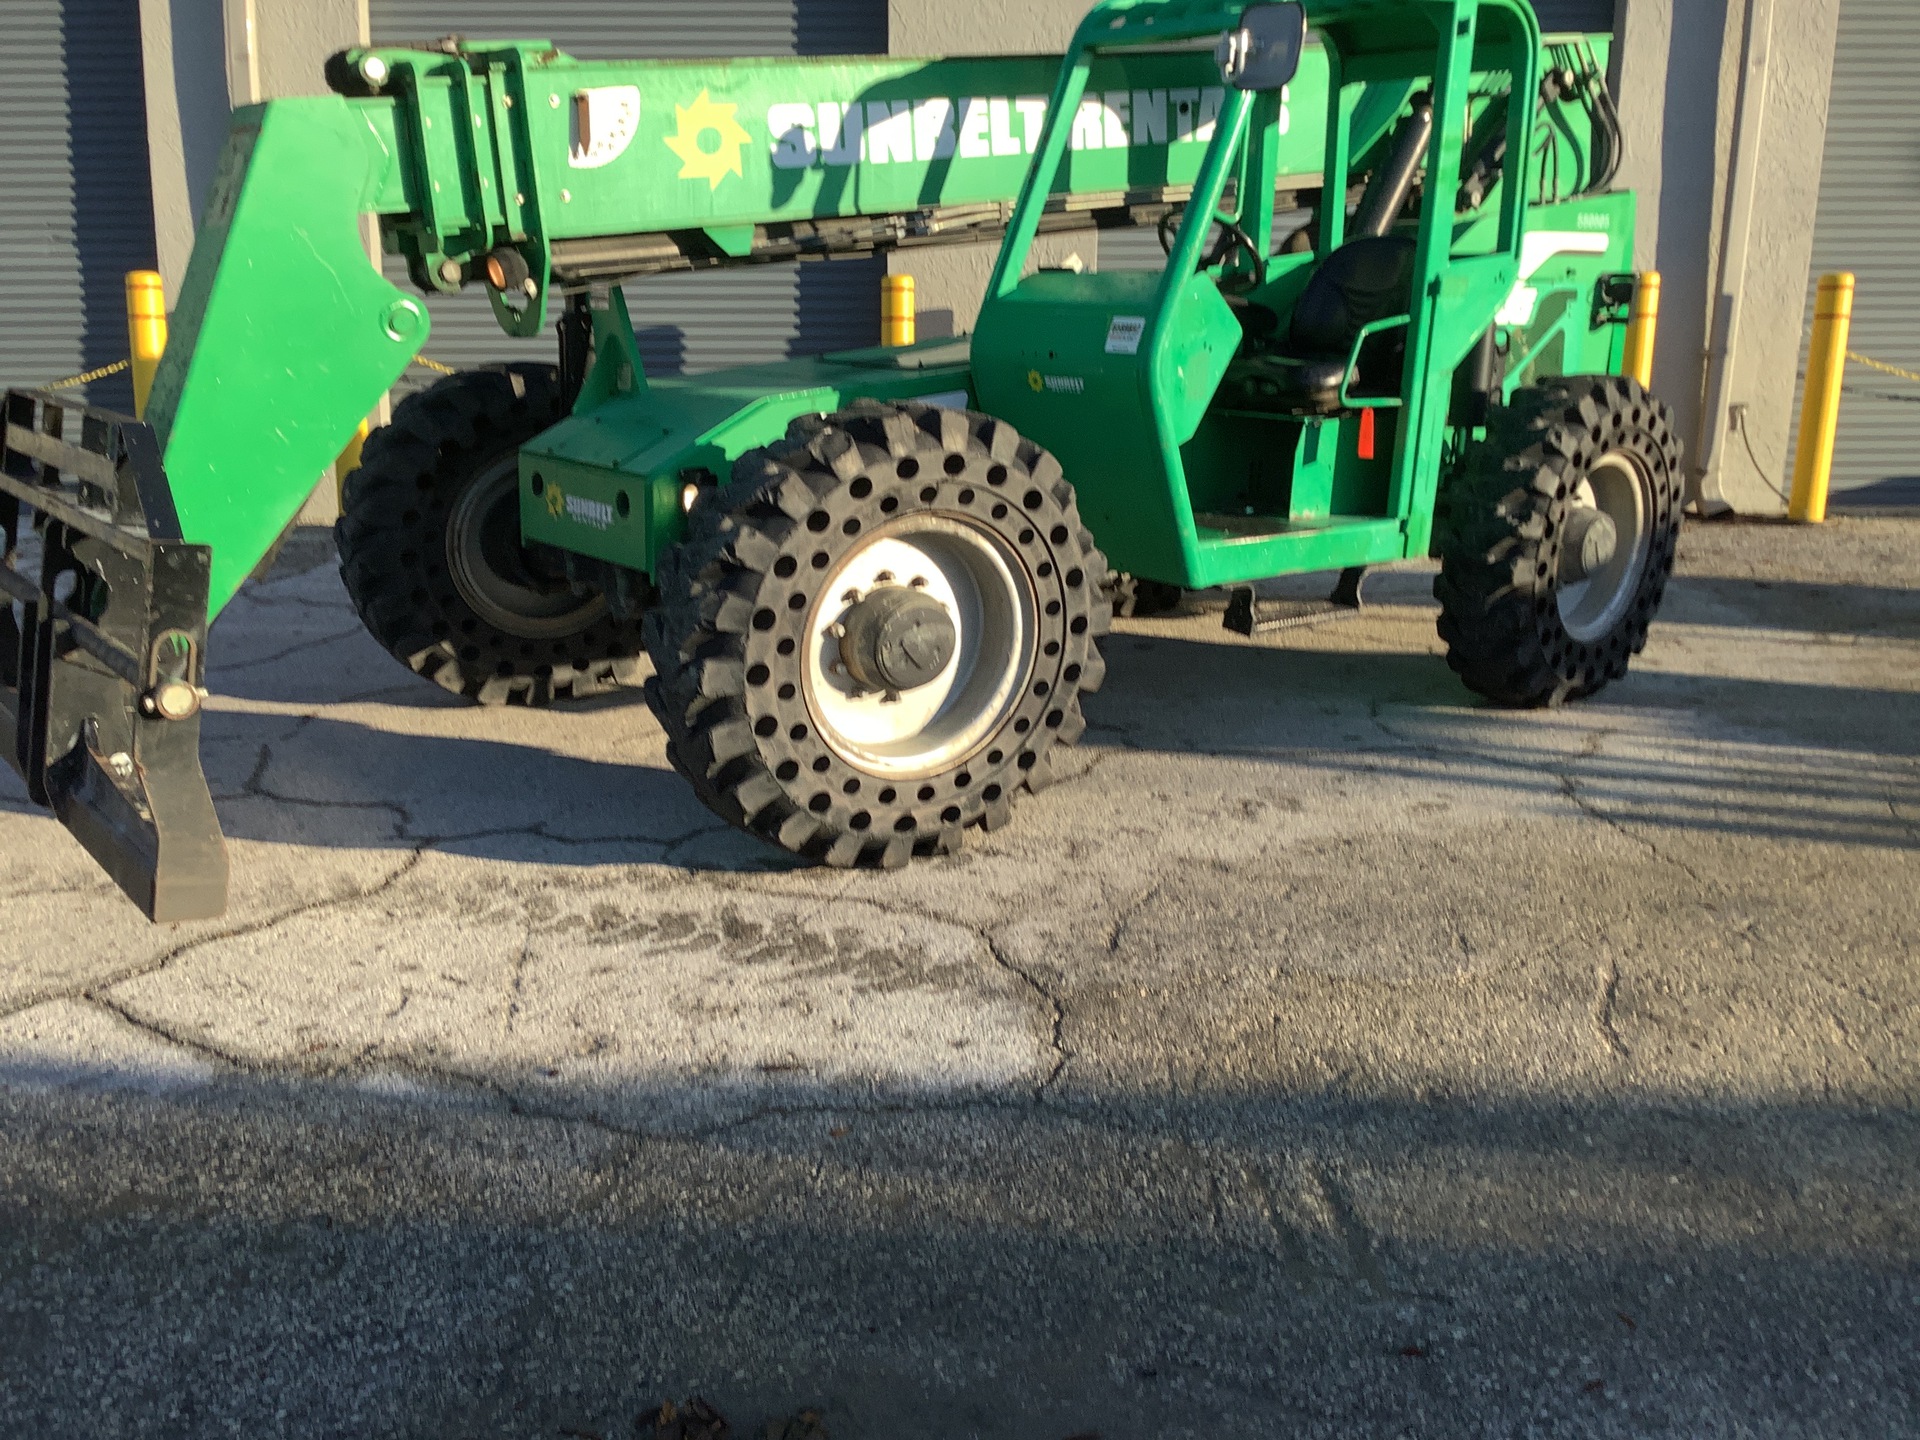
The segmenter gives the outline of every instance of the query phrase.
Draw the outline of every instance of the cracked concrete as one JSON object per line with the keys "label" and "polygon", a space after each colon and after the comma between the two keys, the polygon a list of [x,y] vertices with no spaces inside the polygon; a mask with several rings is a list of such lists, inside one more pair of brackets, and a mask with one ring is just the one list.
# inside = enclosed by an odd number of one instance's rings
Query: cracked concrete
{"label": "cracked concrete", "polygon": [[404,673],[359,633],[317,536],[301,536],[219,624],[203,754],[234,860],[233,908],[219,922],[150,928],[8,778],[0,802],[0,1430],[10,1434],[522,1436],[625,1432],[643,1402],[704,1391],[744,1426],[809,1403],[846,1436],[1917,1435],[1920,965],[1920,523],[1843,518],[1818,531],[1738,524],[1691,529],[1671,603],[1633,677],[1589,704],[1521,716],[1474,705],[1439,660],[1422,566],[1376,576],[1359,617],[1248,642],[1220,631],[1217,603],[1116,628],[1082,748],[1059,782],[959,856],[888,875],[807,870],[715,823],[673,774],[637,693],[546,711],[472,709]]}

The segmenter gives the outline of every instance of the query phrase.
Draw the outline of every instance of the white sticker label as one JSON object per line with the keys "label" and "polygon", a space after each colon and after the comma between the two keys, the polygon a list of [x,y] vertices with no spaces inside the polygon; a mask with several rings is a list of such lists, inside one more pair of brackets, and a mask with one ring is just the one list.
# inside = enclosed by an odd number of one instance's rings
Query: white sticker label
{"label": "white sticker label", "polygon": [[1144,316],[1132,316],[1116,315],[1111,320],[1105,343],[1105,353],[1130,355],[1137,354],[1143,335],[1146,321]]}

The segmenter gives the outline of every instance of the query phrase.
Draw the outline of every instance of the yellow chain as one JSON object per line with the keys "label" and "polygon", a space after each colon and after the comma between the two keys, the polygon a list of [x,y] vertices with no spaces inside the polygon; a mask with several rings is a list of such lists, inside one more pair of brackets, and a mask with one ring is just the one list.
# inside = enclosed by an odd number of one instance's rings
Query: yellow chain
{"label": "yellow chain", "polygon": [[458,373],[456,368],[424,356],[415,356],[412,363],[445,375],[452,375]]}
{"label": "yellow chain", "polygon": [[40,388],[51,390],[78,386],[128,370],[131,360],[123,359],[111,364],[46,384]]}
{"label": "yellow chain", "polygon": [[1920,382],[1920,374],[1878,361],[1857,352],[1850,351],[1846,354],[1848,359],[1880,372],[1911,381]]}

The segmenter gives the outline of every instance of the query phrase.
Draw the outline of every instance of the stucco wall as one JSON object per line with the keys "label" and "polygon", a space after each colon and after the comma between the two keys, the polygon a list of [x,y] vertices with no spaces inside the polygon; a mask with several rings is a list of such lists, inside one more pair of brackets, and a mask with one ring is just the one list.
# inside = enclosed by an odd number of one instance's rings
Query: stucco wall
{"label": "stucco wall", "polygon": [[261,98],[327,94],[322,65],[329,54],[368,41],[367,0],[254,0]]}
{"label": "stucco wall", "polygon": [[140,0],[149,157],[159,267],[170,296],[177,294],[191,251],[197,218],[207,196],[227,127],[229,107],[224,66],[222,0]]}
{"label": "stucco wall", "polygon": [[1627,143],[1619,184],[1640,194],[1637,264],[1660,269],[1665,287],[1654,387],[1678,413],[1696,496],[1711,510],[1727,505],[1746,513],[1778,513],[1785,505],[1773,487],[1785,488],[1799,346],[1840,0],[1774,0],[1769,64],[1758,135],[1759,163],[1745,274],[1736,285],[1742,315],[1724,389],[1727,406],[1745,405],[1748,435],[1729,433],[1708,473],[1702,470],[1705,391],[1719,305],[1721,258],[1731,196],[1730,179],[1745,64],[1748,0],[1624,0],[1615,80]]}
{"label": "stucco wall", "polygon": [[1721,126],[1720,53],[1727,17],[1726,0],[1685,0],[1677,16],[1674,0],[1623,0],[1617,82],[1626,153],[1617,185],[1634,190],[1639,198],[1636,265],[1663,273],[1663,303],[1653,387],[1676,411],[1691,459],[1699,426],[1708,303],[1716,157]]}
{"label": "stucco wall", "polygon": [[169,297],[177,295],[192,248],[194,231],[224,144],[231,107],[261,99],[327,93],[321,68],[327,55],[366,40],[366,0],[140,0],[149,151],[158,257]]}
{"label": "stucco wall", "polygon": [[[977,0],[970,4],[955,4],[950,0],[888,0],[889,53],[897,55],[970,55],[1062,52],[1089,5],[1083,0]],[[997,244],[903,251],[889,257],[889,273],[914,275],[921,338],[970,331],[977,317],[980,299],[997,253]],[[1037,238],[1028,261],[1029,269],[1060,264],[1076,253],[1089,270],[1098,264],[1097,231],[1087,230]]]}
{"label": "stucco wall", "polygon": [[[1744,280],[1731,281],[1740,309],[1737,338],[1723,389],[1727,408],[1744,407],[1746,436],[1730,430],[1716,455],[1696,452],[1705,469],[1698,482],[1709,506],[1722,501],[1741,513],[1784,513],[1792,460],[1788,451],[1824,149],[1840,0],[1774,0],[1763,109],[1757,136],[1760,181],[1751,218]],[[1716,156],[1716,185],[1709,264],[1718,279],[1729,216],[1733,126],[1744,61],[1743,6],[1727,25],[1720,80],[1723,119]]]}

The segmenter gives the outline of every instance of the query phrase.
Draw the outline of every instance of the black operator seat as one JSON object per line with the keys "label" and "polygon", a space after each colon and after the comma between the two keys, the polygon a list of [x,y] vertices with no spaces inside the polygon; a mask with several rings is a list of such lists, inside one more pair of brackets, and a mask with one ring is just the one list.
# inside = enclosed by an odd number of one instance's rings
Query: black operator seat
{"label": "black operator seat", "polygon": [[[1354,237],[1321,262],[1295,304],[1283,338],[1276,343],[1266,338],[1279,330],[1278,317],[1265,307],[1248,303],[1241,310],[1245,341],[1223,380],[1218,399],[1229,408],[1304,415],[1337,413],[1345,368],[1361,330],[1368,324],[1410,313],[1415,239],[1389,233],[1405,210],[1429,150],[1433,128],[1432,95],[1424,91],[1412,97],[1409,112],[1398,124],[1387,156],[1372,174],[1348,230]],[[1366,395],[1397,394],[1404,360],[1405,330],[1397,329],[1372,336],[1359,359],[1357,380]]]}
{"label": "black operator seat", "polygon": [[[1409,313],[1416,241],[1411,236],[1366,237],[1344,244],[1317,268],[1296,302],[1283,339],[1259,346],[1249,323],[1249,344],[1229,367],[1219,397],[1230,408],[1297,414],[1332,414],[1341,409],[1339,395],[1356,338],[1367,324]],[[1368,394],[1397,394],[1404,357],[1405,330],[1395,330],[1374,336],[1361,353],[1357,384]]]}

